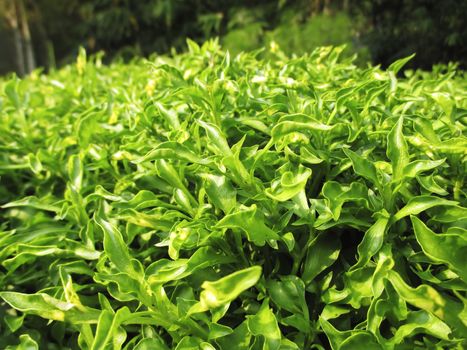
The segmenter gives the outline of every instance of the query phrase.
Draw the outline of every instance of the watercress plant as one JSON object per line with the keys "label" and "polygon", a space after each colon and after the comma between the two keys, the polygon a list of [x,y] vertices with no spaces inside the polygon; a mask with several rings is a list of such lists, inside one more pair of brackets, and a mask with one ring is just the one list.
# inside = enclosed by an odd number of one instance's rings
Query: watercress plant
{"label": "watercress plant", "polygon": [[121,349],[191,350],[396,349],[461,349],[467,346],[467,214],[464,182],[466,163],[467,79],[452,66],[436,67],[433,72],[401,72],[409,57],[394,62],[386,71],[378,67],[356,68],[350,59],[338,58],[342,48],[323,47],[306,56],[289,58],[275,48],[268,61],[261,59],[261,52],[243,53],[233,58],[213,40],[200,46],[190,41],[188,53],[102,66],[99,56],[88,58],[82,50],[76,63],[45,75],[37,71],[21,81],[14,77],[0,81],[0,264],[0,347],[10,349]]}

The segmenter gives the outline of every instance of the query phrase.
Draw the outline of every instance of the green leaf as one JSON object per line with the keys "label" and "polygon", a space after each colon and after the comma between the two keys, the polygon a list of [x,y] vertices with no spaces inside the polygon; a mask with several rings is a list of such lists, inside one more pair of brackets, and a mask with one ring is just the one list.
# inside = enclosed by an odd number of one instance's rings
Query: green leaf
{"label": "green leaf", "polygon": [[98,320],[97,327],[93,343],[90,350],[100,350],[106,349],[108,344],[110,343],[113,345],[112,349],[120,349],[126,337],[126,333],[122,335],[118,328],[125,318],[129,317],[130,311],[125,307],[114,313],[107,310],[103,310],[100,315]]}
{"label": "green leaf", "polygon": [[242,209],[226,216],[216,224],[216,228],[238,228],[245,232],[248,240],[259,246],[263,246],[267,240],[279,240],[280,236],[267,226],[266,227],[264,216],[257,208],[255,204],[248,208]]}
{"label": "green leaf", "polygon": [[343,341],[338,350],[368,349],[369,350],[382,350],[385,348],[379,344],[376,338],[373,334],[366,332],[357,332]]}
{"label": "green leaf", "polygon": [[9,346],[4,349],[7,350],[39,350],[39,346],[35,340],[28,334],[23,334],[19,336],[20,343],[18,346],[12,347],[14,346]]}
{"label": "green leaf", "polygon": [[342,208],[345,202],[356,202],[367,201],[367,196],[368,190],[363,184],[356,182],[351,183],[350,186],[344,186],[334,181],[329,181],[324,184],[322,191],[323,195],[329,203],[328,205],[331,211],[334,220],[338,220],[341,214]]}
{"label": "green leaf", "polygon": [[373,163],[354,152],[349,149],[344,149],[344,152],[348,158],[352,161],[352,165],[355,173],[362,176],[371,182],[375,185],[379,185],[379,181],[376,168]]}
{"label": "green leaf", "polygon": [[267,285],[271,299],[277,306],[293,313],[299,313],[304,314],[308,319],[308,307],[305,298],[305,285],[301,279],[295,276],[283,276],[280,281],[270,280]]}
{"label": "green leaf", "polygon": [[438,104],[439,104],[442,109],[446,115],[446,116],[450,117],[453,109],[455,105],[455,103],[450,94],[441,92],[434,92],[430,94],[430,97]]}
{"label": "green leaf", "polygon": [[409,159],[408,148],[407,143],[403,134],[403,117],[400,117],[396,123],[388,134],[387,141],[387,156],[391,161],[393,176],[393,181],[397,181],[401,179],[404,174],[404,168],[409,164]]}
{"label": "green leaf", "polygon": [[200,158],[197,154],[184,145],[176,142],[169,141],[161,143],[152,150],[142,157],[137,159],[133,160],[133,163],[138,164],[149,161],[160,159],[168,159],[181,160],[197,164],[207,164],[210,162],[208,160]]}
{"label": "green leaf", "polygon": [[252,266],[252,267],[237,271],[218,280],[213,282],[204,282],[201,286],[203,290],[200,295],[200,306],[202,310],[213,309],[231,302],[239,296],[244,291],[256,285],[256,284],[261,276],[262,270],[260,266]]}
{"label": "green leaf", "polygon": [[407,62],[409,62],[414,56],[415,58],[415,53],[411,55],[397,60],[390,65],[387,69],[387,70],[392,72],[395,74],[397,74]]}
{"label": "green leaf", "polygon": [[382,350],[385,348],[381,345],[380,345],[376,338],[372,333],[363,331],[357,331],[353,332],[349,331],[339,331],[330,324],[326,319],[320,318],[319,321],[328,338],[330,343],[333,350],[339,350],[344,349],[348,350],[353,349],[361,349]]}
{"label": "green leaf", "polygon": [[154,103],[154,104],[159,112],[159,113],[171,127],[175,130],[181,129],[180,128],[180,123],[177,116],[176,112],[173,110],[167,110],[161,103],[157,102]]}
{"label": "green leaf", "polygon": [[333,264],[338,258],[341,247],[341,242],[339,238],[331,233],[324,232],[317,236],[311,243],[309,248],[307,249],[307,253],[305,261],[303,265],[303,272],[301,277],[305,284],[307,285],[313,281],[317,275]]}
{"label": "green leaf", "polygon": [[226,156],[232,155],[232,152],[225,137],[219,127],[210,123],[198,119],[198,124],[204,128],[209,139],[217,150],[218,154]]}
{"label": "green leaf", "polygon": [[417,118],[414,122],[414,129],[433,144],[439,144],[440,142],[439,136],[437,134],[433,128],[433,126],[430,120],[429,119]]}
{"label": "green leaf", "polygon": [[53,203],[50,203],[52,198],[38,198],[34,196],[28,196],[16,201],[13,201],[3,205],[2,208],[7,209],[5,208],[24,207],[28,207],[58,213],[62,210],[60,207]]}
{"label": "green leaf", "polygon": [[445,162],[445,159],[442,159],[434,161],[428,160],[418,160],[411,162],[404,167],[403,173],[405,177],[412,178],[423,172],[433,169],[438,167]]}
{"label": "green leaf", "polygon": [[167,259],[160,259],[149,265],[146,269],[145,274],[149,283],[158,285],[185,278],[198,270],[204,269],[211,266],[228,263],[234,261],[234,259],[215,252],[212,247],[203,247],[196,250],[189,259],[179,259],[175,261]]}
{"label": "green leaf", "polygon": [[440,209],[432,218],[432,220],[437,222],[444,223],[459,223],[467,219],[467,208],[459,206],[447,206]]}
{"label": "green leaf", "polygon": [[331,346],[332,350],[339,350],[341,346],[341,345],[345,340],[351,336],[351,331],[340,331],[335,328],[332,324],[325,319],[321,317],[319,319],[319,323],[321,327],[325,333],[328,339]]}
{"label": "green leaf", "polygon": [[207,173],[203,173],[199,175],[205,182],[205,189],[208,196],[210,200],[214,205],[222,210],[227,215],[236,205],[236,200],[237,192],[228,179],[224,176],[220,176],[212,174]]}
{"label": "green leaf", "polygon": [[214,339],[221,338],[233,333],[233,331],[230,327],[215,323],[210,323],[209,326],[209,340]]}
{"label": "green leaf", "polygon": [[395,214],[393,218],[394,222],[399,220],[407,216],[419,214],[419,213],[431,208],[439,206],[456,206],[458,203],[454,201],[447,200],[442,198],[430,196],[420,196],[410,199],[406,205]]}
{"label": "green leaf", "polygon": [[454,330],[459,334],[464,334],[467,330],[467,326],[460,316],[463,308],[462,304],[442,295],[435,289],[429,285],[423,284],[415,288],[413,288],[406,284],[399,274],[394,271],[389,271],[388,275],[388,279],[401,297],[410,304],[416,307],[426,311],[432,314],[445,322]]}
{"label": "green leaf", "polygon": [[4,320],[10,331],[14,333],[15,332],[23,325],[24,317],[26,315],[22,314],[24,315],[20,316],[5,315]]}
{"label": "green leaf", "polygon": [[298,132],[311,131],[330,131],[335,127],[324,124],[309,116],[301,114],[294,114],[282,117],[276,125],[272,129],[271,135],[273,140],[278,140],[292,133]]}
{"label": "green leaf", "polygon": [[7,303],[14,308],[22,312],[39,316],[46,319],[60,321],[66,320],[70,322],[81,323],[93,323],[97,322],[97,311],[89,308],[79,311],[77,305],[59,300],[44,293],[29,294],[14,292],[0,292],[0,297]]}
{"label": "green leaf", "polygon": [[467,238],[465,235],[455,234],[437,234],[430,230],[421,220],[414,216],[410,216],[414,230],[415,236],[423,251],[427,256],[437,262],[445,263],[457,273],[467,283]]}
{"label": "green leaf", "polygon": [[82,164],[79,155],[72,155],[69,159],[67,166],[68,175],[74,190],[75,190],[79,192],[82,186],[83,172]]}
{"label": "green leaf", "polygon": [[186,336],[182,338],[182,339],[177,345],[174,350],[199,350],[199,349],[203,350],[201,347],[201,340],[197,338],[188,336]]}
{"label": "green leaf", "polygon": [[32,153],[28,154],[28,160],[29,166],[33,172],[33,173],[37,175],[40,174],[43,169],[43,166],[38,156]]}
{"label": "green leaf", "polygon": [[103,218],[102,214],[97,213],[95,220],[97,224],[102,230],[104,234],[104,250],[106,254],[112,263],[121,271],[126,273],[130,275],[134,275],[135,273],[131,263],[131,257],[128,248],[123,239],[122,235],[118,229],[113,225]]}
{"label": "green leaf", "polygon": [[5,95],[9,98],[10,101],[15,107],[18,111],[21,107],[21,103],[20,98],[18,94],[18,84],[19,80],[15,78],[14,78],[7,82],[4,86],[4,91]]}
{"label": "green leaf", "polygon": [[264,336],[264,344],[262,348],[264,350],[278,350],[281,346],[281,341],[282,335],[276,319],[271,309],[269,308],[267,298],[263,303],[259,311],[253,316],[247,316],[247,323],[249,331],[255,336]]}
{"label": "green leaf", "polygon": [[351,269],[356,269],[367,265],[371,258],[380,250],[383,245],[386,231],[388,226],[389,220],[389,216],[387,212],[381,214],[377,220],[365,233],[363,238],[357,249],[359,257],[357,263]]}
{"label": "green leaf", "polygon": [[156,338],[145,338],[138,342],[135,347],[134,350],[169,350],[169,349],[160,339]]}
{"label": "green leaf", "polygon": [[281,202],[286,201],[294,197],[304,189],[308,179],[312,173],[310,169],[299,165],[299,166],[295,174],[291,171],[285,171],[279,179],[274,180],[271,184],[271,188],[265,190],[266,195],[271,198],[277,201]]}
{"label": "green leaf", "polygon": [[223,337],[216,340],[216,342],[220,344],[221,349],[229,349],[234,343],[238,350],[246,350],[250,349],[250,344],[252,336],[249,330],[247,325],[248,321],[246,320],[234,329],[233,333]]}
{"label": "green leaf", "polygon": [[436,317],[426,311],[420,310],[421,311],[410,312],[408,316],[405,324],[398,328],[390,342],[392,344],[396,345],[402,343],[404,339],[419,333],[427,333],[437,338],[441,339],[448,340],[451,333],[451,329],[446,324]]}
{"label": "green leaf", "polygon": [[423,188],[431,193],[434,193],[443,196],[450,194],[438,184],[435,180],[433,176],[433,174],[432,174],[428,176],[416,176],[417,180],[419,183]]}

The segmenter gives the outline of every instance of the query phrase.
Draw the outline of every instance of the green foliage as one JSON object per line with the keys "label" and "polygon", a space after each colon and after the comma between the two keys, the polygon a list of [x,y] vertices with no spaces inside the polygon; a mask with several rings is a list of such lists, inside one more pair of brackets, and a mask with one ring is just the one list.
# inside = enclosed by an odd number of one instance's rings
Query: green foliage
{"label": "green foliage", "polygon": [[364,64],[370,60],[368,48],[356,38],[360,24],[346,12],[340,11],[332,15],[326,14],[317,14],[305,21],[300,20],[296,15],[289,18],[284,16],[280,24],[274,30],[267,34],[269,41],[277,42],[280,48],[288,53],[294,53],[301,55],[312,51],[318,47],[331,45],[336,46],[345,44],[347,47],[346,54],[358,54],[358,62]]}
{"label": "green foliage", "polygon": [[36,72],[22,81],[14,77],[0,81],[0,195],[0,347],[8,349],[246,349],[461,349],[466,347],[467,233],[465,178],[467,97],[465,77],[449,66],[430,72],[408,71],[400,77],[406,58],[383,70],[378,67],[356,68],[351,58],[340,57],[342,47],[324,47],[304,56],[289,58],[276,47],[271,47],[266,61],[253,52],[230,56],[214,40],[200,46],[189,40],[189,53],[103,66],[99,57],[88,57],[82,49],[76,63],[47,75]]}
{"label": "green foliage", "polygon": [[467,62],[467,29],[464,15],[467,11],[467,1],[447,0],[442,1],[424,0],[410,1],[394,0],[359,1],[359,9],[351,9],[352,12],[366,18],[368,30],[362,30],[362,40],[370,49],[373,61],[381,63],[385,66],[390,64],[397,58],[417,52],[417,56],[408,65],[424,69],[431,69],[432,65],[440,62],[459,61],[465,70]]}

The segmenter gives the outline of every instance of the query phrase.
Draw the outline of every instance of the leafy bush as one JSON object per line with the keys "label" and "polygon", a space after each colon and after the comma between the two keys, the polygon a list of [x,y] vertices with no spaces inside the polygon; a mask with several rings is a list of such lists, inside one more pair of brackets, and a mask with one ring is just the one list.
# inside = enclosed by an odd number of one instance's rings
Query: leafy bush
{"label": "leafy bush", "polygon": [[358,57],[362,64],[370,61],[370,56],[367,48],[357,44],[356,35],[356,26],[353,20],[350,16],[343,12],[340,12],[331,16],[322,14],[317,15],[308,21],[301,23],[292,17],[284,21],[268,35],[270,41],[276,41],[285,52],[295,53],[301,55],[311,52],[318,47],[330,45],[335,46],[347,44],[347,52],[352,53],[358,52]]}
{"label": "leafy bush", "polygon": [[303,13],[298,13],[294,11],[284,11],[277,26],[269,30],[263,29],[267,27],[265,21],[260,18],[257,11],[249,10],[237,11],[235,16],[230,20],[227,32],[221,39],[223,47],[234,53],[252,50],[275,43],[279,46],[282,51],[289,55],[301,55],[311,52],[320,46],[335,46],[346,45],[345,55],[357,54],[358,65],[364,65],[371,60],[368,48],[361,43],[357,38],[358,27],[362,26],[361,21],[351,20],[350,16],[342,11],[331,15],[327,14],[318,14],[309,19],[303,19]]}
{"label": "leafy bush", "polygon": [[0,289],[1,348],[14,349],[294,349],[420,349],[463,348],[467,329],[467,259],[465,175],[467,98],[465,77],[449,65],[431,73],[409,71],[405,78],[398,75],[407,58],[395,62],[385,72],[377,67],[357,69],[349,58],[339,59],[341,48],[324,48],[292,60],[272,46],[271,61],[258,60],[254,53],[230,57],[213,40],[200,47],[190,41],[188,54],[107,66],[81,52],[76,63],[45,76],[37,72],[21,81],[13,77],[1,82],[0,167],[1,182]]}

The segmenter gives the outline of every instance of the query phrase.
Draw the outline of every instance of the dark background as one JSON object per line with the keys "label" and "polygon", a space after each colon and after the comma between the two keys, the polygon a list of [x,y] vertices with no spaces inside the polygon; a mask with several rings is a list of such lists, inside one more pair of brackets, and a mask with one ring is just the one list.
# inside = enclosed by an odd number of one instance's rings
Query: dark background
{"label": "dark background", "polygon": [[21,76],[37,67],[42,67],[46,70],[63,65],[75,58],[80,45],[90,52],[104,51],[107,62],[116,57],[130,59],[135,56],[147,56],[153,53],[166,53],[185,50],[187,37],[200,42],[212,37],[219,37],[224,48],[236,53],[242,50],[251,50],[270,45],[273,40],[287,54],[311,52],[316,46],[347,44],[347,54],[358,53],[357,63],[364,64],[369,61],[386,66],[396,59],[415,52],[417,56],[408,65],[412,68],[430,69],[435,64],[455,61],[464,69],[467,61],[467,30],[466,26],[467,0],[295,0],[71,0],[0,0],[0,75],[14,71]]}

